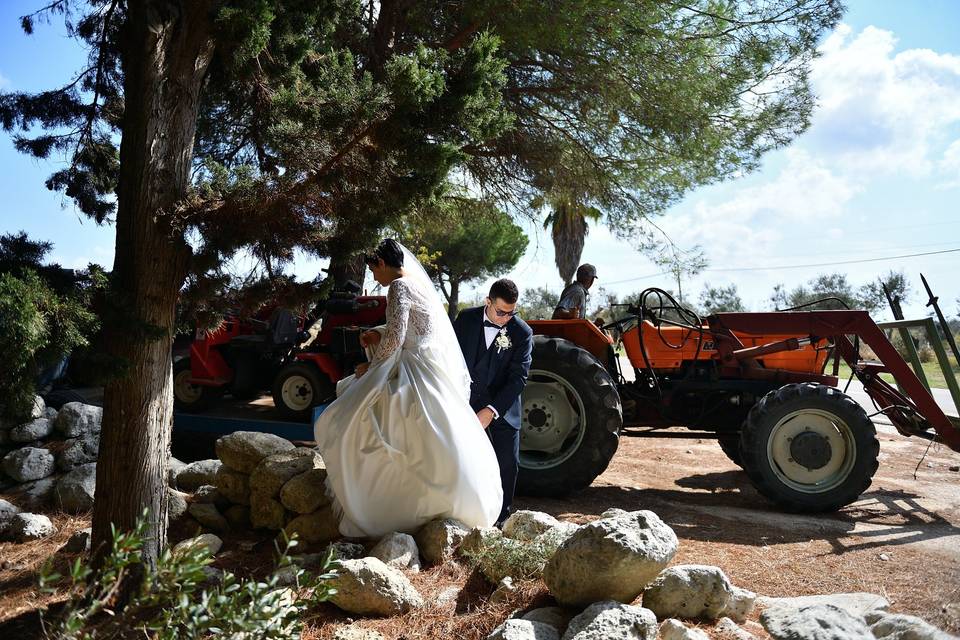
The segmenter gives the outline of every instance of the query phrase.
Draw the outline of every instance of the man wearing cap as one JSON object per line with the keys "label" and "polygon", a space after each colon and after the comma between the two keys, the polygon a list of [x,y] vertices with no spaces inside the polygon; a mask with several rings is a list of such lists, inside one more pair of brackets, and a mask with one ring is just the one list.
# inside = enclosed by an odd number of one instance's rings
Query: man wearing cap
{"label": "man wearing cap", "polygon": [[596,269],[593,265],[585,263],[578,267],[575,281],[565,287],[560,296],[559,302],[553,313],[552,319],[584,319],[586,315],[587,292],[597,277]]}

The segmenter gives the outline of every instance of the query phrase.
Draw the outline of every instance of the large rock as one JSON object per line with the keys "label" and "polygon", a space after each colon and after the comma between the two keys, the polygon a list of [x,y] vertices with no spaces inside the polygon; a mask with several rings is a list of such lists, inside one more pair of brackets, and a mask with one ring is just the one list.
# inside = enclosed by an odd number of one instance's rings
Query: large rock
{"label": "large rock", "polygon": [[491,633],[486,640],[559,640],[560,636],[555,628],[546,624],[534,621],[522,619],[508,619]]}
{"label": "large rock", "polygon": [[11,520],[13,516],[21,512],[20,508],[6,500],[0,498],[0,523]]}
{"label": "large rock", "polygon": [[57,479],[56,477],[47,477],[42,479],[20,485],[19,484],[17,497],[19,504],[28,510],[39,510],[49,506],[52,503]]}
{"label": "large rock", "polygon": [[212,504],[225,508],[231,504],[222,494],[216,486],[210,485],[203,485],[194,492],[191,500],[193,503]]}
{"label": "large rock", "polygon": [[46,407],[44,399],[41,396],[35,395],[33,399],[29,416],[32,419],[44,417],[46,411]]}
{"label": "large rock", "polygon": [[463,540],[470,530],[466,525],[454,519],[440,519],[431,521],[422,527],[415,535],[415,539],[423,559],[429,564],[439,564],[451,558],[456,548]]}
{"label": "large rock", "polygon": [[14,517],[21,512],[20,508],[6,500],[0,499],[0,540],[8,539],[9,533],[9,527]]}
{"label": "large rock", "polygon": [[560,521],[548,514],[542,512],[526,510],[520,510],[511,514],[503,524],[503,533],[506,537],[524,541],[531,541],[541,534],[561,525]]}
{"label": "large rock", "polygon": [[99,438],[95,433],[78,438],[72,439],[65,441],[63,449],[56,455],[56,460],[57,468],[63,471],[69,471],[80,465],[96,461],[98,457],[99,443]]}
{"label": "large rock", "polygon": [[53,425],[49,419],[41,417],[15,427],[9,430],[8,434],[11,442],[18,443],[27,443],[43,439],[50,435],[53,431]]}
{"label": "large rock", "polygon": [[281,503],[288,509],[299,514],[305,514],[313,512],[331,503],[331,498],[327,495],[325,486],[327,475],[326,468],[315,468],[295,476],[285,483],[281,489],[280,496]]}
{"label": "large rock", "polygon": [[74,532],[66,543],[60,550],[67,553],[85,553],[89,552],[91,548],[92,528],[84,528]]}
{"label": "large rock", "polygon": [[571,620],[563,636],[563,640],[612,640],[616,638],[643,640],[655,640],[658,632],[656,616],[648,609],[612,601],[603,601],[590,605],[582,613]]}
{"label": "large rock", "polygon": [[23,542],[42,539],[50,536],[56,533],[56,529],[48,517],[40,514],[26,513],[19,513],[12,518],[8,526],[7,531],[8,535],[18,542]]}
{"label": "large rock", "polygon": [[376,558],[364,558],[356,560],[344,560],[338,570],[338,575],[329,584],[338,591],[331,599],[334,604],[345,611],[355,614],[389,616],[401,614],[424,605],[423,599],[403,573],[397,569],[388,566]]}
{"label": "large rock", "polygon": [[208,459],[192,462],[185,465],[180,469],[176,476],[176,488],[182,491],[192,492],[204,485],[216,485],[216,475],[222,464],[219,460],[213,459]]}
{"label": "large rock", "polygon": [[43,417],[44,417],[52,421],[54,421],[58,413],[56,409],[48,406],[44,409]]}
{"label": "large rock", "polygon": [[267,433],[238,431],[217,439],[215,447],[217,457],[228,467],[236,471],[248,474],[265,458],[275,454],[293,450],[296,446],[289,441],[279,436]]}
{"label": "large rock", "polygon": [[250,507],[245,505],[235,504],[228,507],[224,510],[223,515],[231,528],[237,530],[249,529],[252,525],[250,515]]}
{"label": "large rock", "polygon": [[174,521],[186,514],[188,509],[187,494],[178,490],[170,488],[168,491],[168,517],[170,521]]}
{"label": "large rock", "polygon": [[274,454],[266,457],[252,470],[250,477],[250,485],[251,493],[258,493],[273,498],[279,498],[282,487],[292,478],[311,469],[322,467],[322,461],[320,457],[314,450],[306,448],[297,448],[286,452]]}
{"label": "large rock", "polygon": [[102,408],[78,402],[71,402],[64,405],[59,411],[53,427],[66,438],[75,438],[87,434],[100,432],[103,412]]}
{"label": "large rock", "polygon": [[34,447],[24,447],[5,454],[2,463],[4,473],[17,482],[26,482],[46,478],[55,472],[55,458],[48,450]]}
{"label": "large rock", "polygon": [[594,521],[579,528],[564,542],[546,564],[544,579],[550,591],[562,606],[586,606],[599,601],[614,600],[625,603],[632,602],[655,577],[664,569],[676,553],[678,542],[674,531],[652,511],[638,511]]}
{"label": "large rock", "polygon": [[250,478],[248,474],[237,471],[223,465],[216,471],[215,485],[223,496],[232,503],[240,505],[249,505],[250,501],[250,486],[249,482]]}
{"label": "large rock", "polygon": [[866,620],[873,635],[879,640],[956,640],[956,638],[940,630],[918,617],[904,614],[892,614],[880,611],[872,611],[866,615]]}
{"label": "large rock", "polygon": [[179,473],[186,465],[185,463],[174,457],[170,456],[168,460],[168,484],[171,488],[176,489],[176,478]]}
{"label": "large rock", "polygon": [[194,503],[189,505],[188,512],[204,527],[216,532],[222,532],[226,531],[230,528],[229,524],[225,518],[218,510],[215,504],[209,503]]}
{"label": "large rock", "polygon": [[681,621],[670,618],[664,621],[660,626],[660,640],[710,640],[710,636],[700,629],[687,627]]}
{"label": "large rock", "polygon": [[297,516],[286,525],[285,530],[288,535],[296,534],[299,540],[318,544],[333,541],[340,537],[337,519],[329,506],[312,513]]}
{"label": "large rock", "polygon": [[714,636],[720,640],[756,640],[758,638],[745,629],[741,627],[731,619],[727,617],[721,617],[718,621],[714,628]]}
{"label": "large rock", "polygon": [[96,463],[88,463],[78,467],[61,477],[57,482],[55,493],[58,506],[64,511],[74,513],[88,511],[93,508],[96,483]]}
{"label": "large rock", "polygon": [[522,616],[522,619],[545,624],[553,627],[561,634],[564,632],[573,616],[570,612],[563,608],[555,607],[543,607],[532,610]]}
{"label": "large rock", "polygon": [[757,598],[757,605],[763,609],[774,606],[784,606],[798,608],[822,604],[828,604],[845,610],[855,617],[861,617],[872,611],[878,610],[885,611],[889,609],[890,603],[881,595],[865,592],[854,592],[850,593],[826,594],[785,598],[763,597]]}
{"label": "large rock", "polygon": [[653,611],[659,619],[672,618],[715,620],[724,615],[742,621],[754,606],[755,594],[734,588],[722,570],[718,567],[702,565],[676,565],[664,570],[643,593],[643,606]]}
{"label": "large rock", "polygon": [[408,569],[415,572],[420,571],[420,560],[418,548],[412,536],[402,533],[392,533],[385,536],[371,549],[369,556],[379,559],[389,566],[401,569]]}
{"label": "large rock", "polygon": [[772,606],[765,609],[760,618],[765,630],[776,640],[875,640],[873,635],[861,617],[852,615],[848,611],[829,604],[817,604],[803,607],[781,606]]}
{"label": "large rock", "polygon": [[269,495],[256,492],[252,492],[250,498],[250,517],[252,526],[256,528],[275,530],[279,530],[283,528],[286,521],[286,513],[282,504],[277,500]]}
{"label": "large rock", "polygon": [[212,556],[216,555],[222,547],[223,541],[217,536],[210,533],[206,533],[195,537],[184,540],[177,544],[173,549],[174,554],[181,553],[193,547],[197,547],[202,548]]}

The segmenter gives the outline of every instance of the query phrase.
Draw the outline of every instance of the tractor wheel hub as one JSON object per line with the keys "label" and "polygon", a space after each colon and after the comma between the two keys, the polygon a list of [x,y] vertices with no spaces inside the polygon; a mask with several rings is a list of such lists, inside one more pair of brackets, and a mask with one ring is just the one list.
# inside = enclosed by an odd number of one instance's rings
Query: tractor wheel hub
{"label": "tractor wheel hub", "polygon": [[548,421],[547,414],[542,408],[536,407],[531,410],[527,416],[529,422],[531,427],[541,431]]}
{"label": "tractor wheel hub", "polygon": [[813,431],[804,431],[793,438],[790,444],[790,454],[796,463],[810,470],[822,469],[830,462],[832,455],[832,448],[828,439],[822,435]]}

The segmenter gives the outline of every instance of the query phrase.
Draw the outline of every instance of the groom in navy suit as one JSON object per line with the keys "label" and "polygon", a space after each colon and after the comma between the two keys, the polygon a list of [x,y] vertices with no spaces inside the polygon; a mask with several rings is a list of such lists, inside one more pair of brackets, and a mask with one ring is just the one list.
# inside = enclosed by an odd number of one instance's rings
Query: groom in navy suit
{"label": "groom in navy suit", "polygon": [[503,492],[503,506],[497,522],[500,527],[510,513],[518,472],[521,419],[521,394],[526,383],[531,362],[532,342],[532,329],[515,314],[519,294],[516,284],[506,279],[500,279],[491,286],[485,305],[463,310],[454,322],[454,328],[472,380],[470,403],[482,426],[486,429],[499,462]]}

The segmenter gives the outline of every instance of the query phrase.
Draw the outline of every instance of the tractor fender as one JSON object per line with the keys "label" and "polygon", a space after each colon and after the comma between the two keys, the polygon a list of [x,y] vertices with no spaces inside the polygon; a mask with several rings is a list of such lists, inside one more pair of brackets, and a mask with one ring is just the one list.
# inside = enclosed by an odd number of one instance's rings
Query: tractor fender
{"label": "tractor fender", "polygon": [[300,353],[295,356],[295,361],[312,363],[334,383],[340,380],[343,376],[342,370],[337,363],[329,354],[323,353]]}

